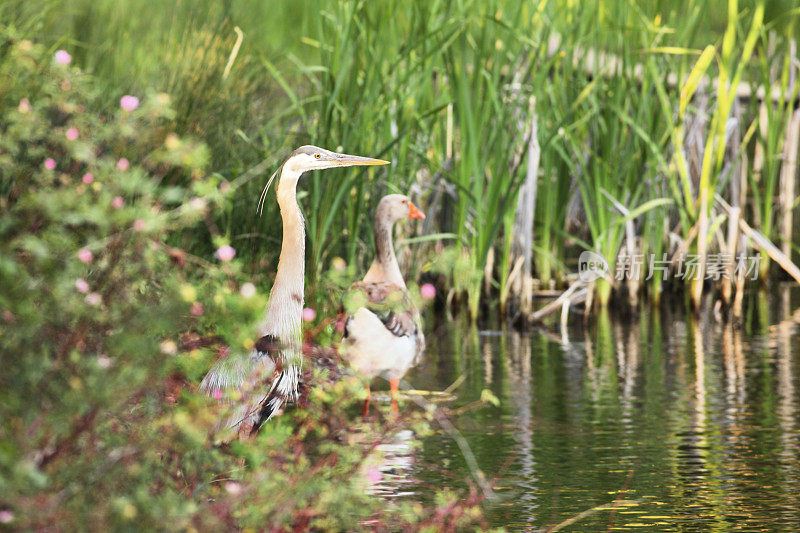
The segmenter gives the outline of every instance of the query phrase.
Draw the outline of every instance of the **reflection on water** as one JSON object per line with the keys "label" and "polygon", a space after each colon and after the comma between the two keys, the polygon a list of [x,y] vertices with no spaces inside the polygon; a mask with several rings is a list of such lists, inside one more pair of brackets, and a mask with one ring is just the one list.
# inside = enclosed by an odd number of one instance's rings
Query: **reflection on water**
{"label": "reflection on water", "polygon": [[[800,292],[783,291],[774,303],[761,295],[741,330],[715,321],[712,316],[696,321],[675,310],[648,311],[625,321],[601,314],[584,327],[579,318],[566,332],[538,330],[529,333],[485,331],[450,324],[430,332],[426,361],[406,379],[417,388],[444,389],[463,374],[466,380],[456,391],[458,406],[478,400],[483,389],[489,389],[502,401],[498,407],[487,406],[452,420],[469,444],[483,472],[493,478],[498,500],[486,506],[490,524],[519,529],[547,528],[594,507],[619,500],[636,501],[633,505],[590,513],[566,530],[734,531],[800,531],[800,417],[797,394],[800,383],[800,325],[790,315],[800,304]],[[427,437],[419,448],[409,447],[410,434],[385,450],[378,493],[426,497],[441,483],[470,477],[462,455],[453,440],[443,433]]]}
{"label": "reflection on water", "polygon": [[389,441],[378,445],[367,461],[365,467],[365,476],[369,483],[367,492],[389,499],[401,498],[415,495],[414,488],[418,480],[413,476],[414,458],[413,452],[414,434],[411,430],[405,429],[394,433]]}

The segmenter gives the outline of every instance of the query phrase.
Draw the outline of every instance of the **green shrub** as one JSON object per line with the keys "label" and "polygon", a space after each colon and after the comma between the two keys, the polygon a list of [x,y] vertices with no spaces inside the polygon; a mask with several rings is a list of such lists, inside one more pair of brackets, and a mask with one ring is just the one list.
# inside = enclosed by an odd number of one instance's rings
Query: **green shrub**
{"label": "green shrub", "polygon": [[[208,157],[204,146],[173,134],[169,97],[156,93],[138,100],[118,94],[115,113],[97,112],[110,107],[93,93],[93,80],[35,44],[0,32],[0,356],[4,371],[0,375],[0,522],[21,529],[262,529],[269,526],[353,529],[370,517],[388,525],[420,520],[472,520],[479,514],[476,508],[427,509],[410,504],[387,506],[365,493],[365,463],[375,446],[403,424],[425,432],[427,414],[413,414],[379,430],[377,425],[352,423],[362,385],[352,377],[312,390],[307,408],[294,410],[268,424],[255,439],[219,445],[212,429],[222,407],[194,390],[210,363],[227,350],[249,350],[265,300],[243,285],[239,262],[191,255],[175,245],[223,201],[219,183],[203,171]],[[218,238],[208,249],[227,244]]]}

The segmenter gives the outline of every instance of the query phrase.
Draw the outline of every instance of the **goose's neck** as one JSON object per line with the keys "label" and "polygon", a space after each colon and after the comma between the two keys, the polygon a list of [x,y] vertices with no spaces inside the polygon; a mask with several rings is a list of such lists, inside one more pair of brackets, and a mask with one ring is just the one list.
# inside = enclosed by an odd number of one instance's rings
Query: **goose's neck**
{"label": "goose's neck", "polygon": [[262,333],[274,335],[287,344],[299,341],[301,332],[301,316],[304,298],[304,277],[305,243],[304,220],[296,199],[296,185],[301,173],[283,167],[277,189],[277,197],[282,220],[282,245],[274,284],[271,291]]}
{"label": "goose's neck", "polygon": [[398,264],[393,245],[392,232],[394,222],[383,217],[381,213],[376,214],[374,229],[375,239],[376,257],[370,269],[364,279],[364,282],[370,283],[375,282],[386,282],[405,287],[405,284]]}

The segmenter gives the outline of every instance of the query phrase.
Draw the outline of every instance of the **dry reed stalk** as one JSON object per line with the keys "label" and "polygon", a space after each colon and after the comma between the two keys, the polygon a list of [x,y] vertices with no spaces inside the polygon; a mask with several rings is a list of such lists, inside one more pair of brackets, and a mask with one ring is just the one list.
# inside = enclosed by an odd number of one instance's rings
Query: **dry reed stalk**
{"label": "dry reed stalk", "polygon": [[486,298],[491,298],[491,291],[492,289],[491,282],[493,278],[494,263],[495,259],[495,254],[494,247],[490,247],[488,251],[484,267],[483,282],[483,288]]}
{"label": "dry reed stalk", "polygon": [[737,245],[739,238],[739,220],[741,209],[737,206],[732,206],[729,214],[728,223],[726,253],[732,260],[725,265],[725,274],[722,278],[722,298],[726,306],[730,306],[732,302],[732,285],[735,273],[735,262]]}
{"label": "dry reed stalk", "polygon": [[787,127],[786,137],[783,149],[783,160],[781,168],[779,198],[780,234],[782,239],[781,250],[787,257],[791,257],[792,233],[793,221],[792,210],[795,194],[795,186],[798,164],[798,147],[800,147],[800,109],[796,109],[793,113]]}
{"label": "dry reed stalk", "polygon": [[538,173],[541,149],[538,140],[538,118],[535,112],[535,98],[531,98],[529,105],[529,114],[530,118],[527,147],[528,157],[525,180],[520,189],[514,225],[512,257],[523,258],[522,270],[511,284],[511,289],[518,301],[522,315],[526,316],[531,313],[533,300],[533,259],[532,250],[534,239],[535,210],[538,181]]}
{"label": "dry reed stalk", "polygon": [[565,303],[570,305],[585,302],[588,292],[586,288],[588,285],[584,280],[578,280],[571,285],[567,290],[562,293],[560,297],[529,316],[533,322],[538,322],[550,314],[560,310]]}
{"label": "dry reed stalk", "polygon": [[[741,216],[739,219],[739,227],[743,234],[748,237],[753,244],[755,248],[765,252],[771,259],[777,263],[793,278],[800,284],[800,268],[765,236],[760,232],[752,228]],[[721,197],[717,196],[717,201],[730,216],[732,207]]]}

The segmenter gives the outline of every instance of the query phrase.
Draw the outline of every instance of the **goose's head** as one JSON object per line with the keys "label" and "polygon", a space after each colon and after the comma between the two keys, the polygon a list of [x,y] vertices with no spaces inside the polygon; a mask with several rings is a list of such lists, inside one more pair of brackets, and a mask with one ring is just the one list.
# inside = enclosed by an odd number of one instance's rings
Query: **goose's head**
{"label": "goose's head", "polygon": [[416,207],[407,196],[396,194],[392,194],[383,197],[380,201],[376,213],[376,219],[382,222],[392,224],[397,221],[404,219],[425,219],[424,213]]}
{"label": "goose's head", "polygon": [[337,167],[360,166],[372,166],[389,164],[389,162],[384,160],[365,157],[334,152],[312,145],[304,145],[295,150],[284,163],[284,167],[297,173],[302,173],[307,171],[325,169]]}

